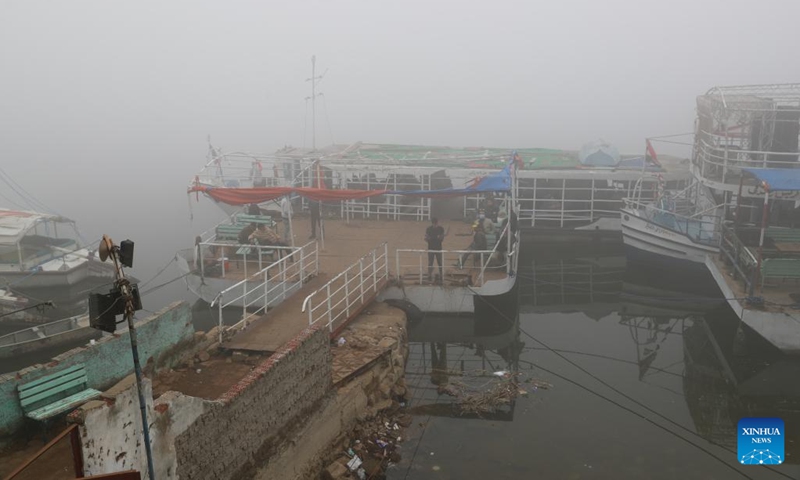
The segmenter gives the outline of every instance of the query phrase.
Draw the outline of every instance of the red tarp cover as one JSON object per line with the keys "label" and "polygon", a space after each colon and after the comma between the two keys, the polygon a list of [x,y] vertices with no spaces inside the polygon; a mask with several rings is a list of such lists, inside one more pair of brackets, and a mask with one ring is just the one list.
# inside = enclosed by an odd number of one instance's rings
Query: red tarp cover
{"label": "red tarp cover", "polygon": [[213,188],[201,186],[192,186],[188,192],[202,192],[217,201],[232,205],[244,205],[254,203],[261,203],[279,198],[292,193],[300,195],[308,199],[325,202],[367,198],[386,194],[388,190],[336,190],[301,187],[268,187],[246,188]]}

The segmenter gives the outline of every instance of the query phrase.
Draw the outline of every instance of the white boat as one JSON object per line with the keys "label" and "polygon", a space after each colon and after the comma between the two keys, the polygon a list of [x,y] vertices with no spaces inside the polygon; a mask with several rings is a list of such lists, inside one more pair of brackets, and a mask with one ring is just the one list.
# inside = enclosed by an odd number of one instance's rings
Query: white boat
{"label": "white boat", "polygon": [[685,190],[675,193],[664,192],[653,202],[642,202],[637,197],[624,199],[625,205],[620,211],[623,240],[630,259],[644,263],[660,264],[675,268],[696,267],[704,269],[706,255],[717,253],[719,249],[719,224],[724,206],[716,205],[710,191],[700,183],[696,182]]}
{"label": "white boat", "polygon": [[[485,175],[476,175],[476,170],[463,169],[463,174],[472,176],[459,179],[446,178],[446,185],[437,182],[435,173],[442,169],[429,167],[421,173],[401,165],[382,164],[379,172],[391,179],[391,183],[374,183],[376,165],[366,165],[356,174],[357,182],[337,169],[346,165],[338,164],[324,171],[321,162],[301,170],[299,177],[305,177],[301,186],[249,188],[233,187],[209,187],[202,182],[194,182],[189,193],[201,192],[213,199],[241,210],[241,205],[253,202],[263,205],[278,198],[296,195],[295,204],[299,206],[307,198],[325,198],[327,213],[338,216],[343,223],[354,219],[375,221],[387,226],[379,230],[381,242],[389,238],[391,227],[397,232],[407,231],[409,219],[422,234],[429,224],[432,209],[439,209],[438,218],[450,221],[463,219],[462,198],[497,194],[504,212],[512,212],[517,184],[513,173],[516,164],[509,159],[511,152],[504,152],[506,166],[498,171],[484,171]],[[427,311],[446,312],[473,312],[476,308],[474,297],[497,297],[509,293],[515,286],[518,257],[514,252],[519,240],[519,229],[512,231],[510,223],[494,234],[487,235],[487,249],[479,251],[451,250],[442,251],[444,271],[440,286],[426,281],[427,276],[420,272],[418,266],[427,262],[428,250],[392,248],[394,275],[403,282],[391,285],[382,293],[381,298],[403,298],[422,303]],[[187,274],[187,284],[194,293],[210,303],[222,292],[243,281],[249,275],[232,260],[238,255],[226,254],[215,267],[207,264],[207,260],[222,248],[229,252],[243,248],[230,238],[225,244],[219,240],[219,226],[211,232],[201,235],[195,250],[184,250],[178,254],[179,267]],[[259,297],[259,293],[243,292],[235,295],[233,305],[248,306]],[[458,269],[454,268],[460,257],[469,254],[476,262]],[[252,265],[257,256],[253,252],[251,258],[250,275],[263,269],[265,264]],[[240,217],[238,213],[225,228],[241,228],[247,221],[236,222]],[[334,176],[343,183],[328,184]],[[213,275],[204,270],[213,267]],[[347,173],[355,173],[352,165]]]}
{"label": "white boat", "polygon": [[[389,145],[357,142],[349,145],[332,145],[319,149],[285,148],[272,154],[239,152],[223,153],[210,146],[207,164],[190,182],[189,189],[204,188],[315,187],[320,180],[330,189],[385,190],[400,191],[452,188],[469,180],[501,170],[510,150],[495,148],[457,148],[413,145]],[[582,152],[535,148],[516,150],[519,165],[517,198],[520,227],[573,230],[620,230],[619,210],[624,197],[630,197],[643,172],[659,173],[667,188],[673,190],[685,188],[691,178],[688,161],[663,155],[660,166],[642,157],[621,156],[610,146],[599,145],[593,151],[587,147]],[[384,217],[426,219],[432,216],[473,218],[477,212],[480,195],[469,195],[456,199],[407,198],[397,194],[389,194],[376,198],[353,199],[341,204],[340,216],[355,215],[376,218]],[[642,200],[653,200],[659,182],[655,177],[642,179]],[[235,213],[237,208],[217,199],[211,199],[228,215]],[[312,170],[312,165],[321,165],[321,178]]]}
{"label": "white boat", "polygon": [[113,278],[114,272],[112,267],[94,259],[93,252],[81,246],[73,236],[78,234],[73,221],[60,216],[34,212],[0,209],[0,285],[24,288],[56,287],[76,284],[91,276]]}

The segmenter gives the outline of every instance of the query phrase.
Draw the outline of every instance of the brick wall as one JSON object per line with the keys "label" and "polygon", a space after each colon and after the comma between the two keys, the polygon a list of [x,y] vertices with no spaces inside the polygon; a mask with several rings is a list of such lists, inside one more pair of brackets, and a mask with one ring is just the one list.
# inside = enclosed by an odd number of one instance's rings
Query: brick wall
{"label": "brick wall", "polygon": [[[85,364],[89,386],[99,390],[105,389],[129,375],[134,370],[129,336],[127,332],[114,336],[109,335],[102,338],[94,345],[73,349],[53,358],[51,362],[45,365],[37,365],[12,373],[0,375],[0,435],[12,433],[24,424],[24,415],[19,402],[17,388],[20,383],[25,383],[80,363]],[[179,344],[183,342],[191,342],[194,334],[189,305],[184,302],[177,302],[136,324],[136,328],[140,360],[144,366],[150,361],[157,363]]]}
{"label": "brick wall", "polygon": [[295,422],[301,421],[331,393],[331,352],[328,330],[309,328],[260,365],[203,413],[188,429],[175,437],[175,449],[177,456],[177,474],[182,479],[228,479],[254,476],[258,465],[268,458],[287,431],[291,430]]}

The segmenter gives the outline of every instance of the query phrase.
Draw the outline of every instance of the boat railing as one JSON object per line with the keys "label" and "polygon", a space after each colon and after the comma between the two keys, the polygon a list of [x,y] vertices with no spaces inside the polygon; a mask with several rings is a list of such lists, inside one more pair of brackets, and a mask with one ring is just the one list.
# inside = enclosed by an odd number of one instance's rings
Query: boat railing
{"label": "boat railing", "polygon": [[699,137],[696,143],[694,165],[702,178],[733,185],[739,183],[742,168],[796,168],[800,167],[798,160],[799,152],[778,152],[740,149],[737,145],[726,144],[722,141],[710,143],[705,139],[715,137],[703,131],[704,137]]}
{"label": "boat railing", "polygon": [[[0,348],[42,339],[74,330],[79,327],[79,323],[82,319],[87,320],[86,315],[79,315],[70,317],[43,324],[37,325],[0,336]],[[86,324],[88,327],[88,320]]]}
{"label": "boat railing", "polygon": [[244,279],[220,292],[210,306],[217,306],[219,313],[219,341],[223,341],[223,309],[236,304],[241,304],[242,310],[242,317],[240,321],[228,328],[243,329],[254,320],[287,298],[301,288],[304,282],[310,277],[319,273],[319,248],[317,242],[313,241],[295,249],[282,258],[250,275],[245,274]]}
{"label": "boat railing", "polygon": [[[262,271],[266,266],[265,257],[274,255],[277,251],[277,256],[287,256],[300,250],[304,247],[280,246],[215,242],[201,242],[195,246],[191,260],[195,269],[200,271],[201,277],[227,278],[234,274],[247,276],[248,265],[255,264],[256,271]],[[236,266],[241,264],[242,268],[234,270],[230,266],[232,261]]]}
{"label": "boat railing", "polygon": [[648,220],[666,229],[676,231],[696,242],[712,246],[719,246],[720,238],[719,227],[722,217],[718,215],[710,215],[709,212],[714,212],[725,205],[718,205],[691,215],[683,215],[668,209],[660,208],[651,203],[647,203],[628,198],[624,198],[623,202],[628,209],[636,210]]}
{"label": "boat railing", "polygon": [[723,221],[722,226],[720,249],[724,257],[734,268],[733,280],[742,280],[747,292],[751,292],[754,285],[754,275],[757,275],[757,259],[753,253],[740,238],[739,233],[749,231],[754,232],[761,229],[754,227],[740,227],[736,229],[733,224]]}
{"label": "boat railing", "polygon": [[334,277],[324,285],[307,296],[303,302],[302,311],[308,313],[309,326],[324,321],[326,326],[331,332],[341,327],[346,320],[356,314],[373,300],[388,281],[389,273],[388,244],[384,242],[360,258]]}
{"label": "boat railing", "polygon": [[429,255],[441,255],[442,265],[441,270],[436,262],[430,269],[433,275],[443,271],[445,276],[463,277],[470,280],[470,286],[481,287],[485,284],[487,267],[493,269],[506,271],[508,264],[505,260],[499,262],[494,260],[497,255],[497,243],[493,250],[434,250],[412,249],[398,249],[395,253],[395,276],[404,282],[411,281],[422,285],[429,271],[428,263]]}

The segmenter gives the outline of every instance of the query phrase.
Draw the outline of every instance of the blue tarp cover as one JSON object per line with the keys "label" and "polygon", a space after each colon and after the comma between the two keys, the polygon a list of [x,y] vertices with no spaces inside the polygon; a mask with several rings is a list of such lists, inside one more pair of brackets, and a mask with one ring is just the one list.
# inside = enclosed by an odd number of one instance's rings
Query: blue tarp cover
{"label": "blue tarp cover", "polygon": [[398,194],[408,196],[437,197],[451,197],[462,196],[479,193],[496,192],[510,192],[511,188],[511,161],[501,171],[492,173],[480,179],[472,186],[466,188],[458,189],[421,190],[411,191],[390,191],[385,193]]}
{"label": "blue tarp cover", "polygon": [[800,169],[755,168],[744,168],[741,170],[761,181],[766,183],[770,192],[781,191],[800,191]]}

